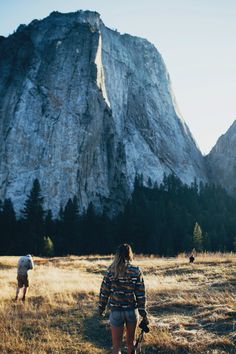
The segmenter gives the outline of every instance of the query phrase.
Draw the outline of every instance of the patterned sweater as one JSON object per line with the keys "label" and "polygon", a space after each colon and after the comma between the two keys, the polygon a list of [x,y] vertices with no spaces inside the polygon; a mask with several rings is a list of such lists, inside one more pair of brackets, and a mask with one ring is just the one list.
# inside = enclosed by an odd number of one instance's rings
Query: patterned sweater
{"label": "patterned sweater", "polygon": [[146,302],[145,289],[143,277],[140,268],[129,263],[125,277],[115,278],[114,274],[111,270],[111,267],[109,267],[103,279],[100,291],[99,304],[100,309],[103,311],[105,310],[107,303],[111,310],[125,310],[134,309],[138,308],[139,314],[143,317],[147,315],[145,308]]}

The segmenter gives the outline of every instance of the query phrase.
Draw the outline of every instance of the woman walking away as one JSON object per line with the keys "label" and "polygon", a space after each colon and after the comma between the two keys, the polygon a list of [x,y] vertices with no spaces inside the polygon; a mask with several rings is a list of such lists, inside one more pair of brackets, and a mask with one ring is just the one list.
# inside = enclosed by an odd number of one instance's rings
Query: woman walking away
{"label": "woman walking away", "polygon": [[140,268],[131,264],[133,257],[132,248],[127,244],[123,244],[119,246],[114,258],[113,262],[108,269],[103,279],[100,291],[99,311],[102,316],[108,302],[110,310],[110,322],[111,328],[113,349],[112,354],[120,354],[124,328],[126,324],[126,338],[128,349],[128,354],[132,352],[134,345],[135,332],[136,330],[139,315],[142,317],[146,324],[148,324],[147,313],[145,307],[146,299],[144,281]]}

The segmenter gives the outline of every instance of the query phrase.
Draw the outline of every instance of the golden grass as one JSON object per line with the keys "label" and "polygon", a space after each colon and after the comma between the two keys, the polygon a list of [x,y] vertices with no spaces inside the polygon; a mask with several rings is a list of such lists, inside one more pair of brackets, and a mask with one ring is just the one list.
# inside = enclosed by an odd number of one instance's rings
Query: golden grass
{"label": "golden grass", "polygon": [[[97,301],[99,289],[103,274],[106,268],[110,263],[112,258],[108,256],[92,256],[82,257],[70,256],[63,258],[35,258],[35,270],[30,272],[30,287],[26,303],[12,301],[15,295],[16,277],[16,264],[19,257],[0,257],[0,295],[1,299],[0,308],[0,353],[24,354],[65,353],[74,354],[78,353],[105,354],[111,352],[111,340],[107,317],[100,319],[97,314]],[[236,254],[202,254],[197,256],[196,263],[188,264],[188,258],[182,255],[176,258],[164,258],[137,256],[134,263],[141,267],[145,277],[148,299],[148,306],[151,332],[146,335],[142,347],[142,353],[210,353],[215,354],[236,353]]]}

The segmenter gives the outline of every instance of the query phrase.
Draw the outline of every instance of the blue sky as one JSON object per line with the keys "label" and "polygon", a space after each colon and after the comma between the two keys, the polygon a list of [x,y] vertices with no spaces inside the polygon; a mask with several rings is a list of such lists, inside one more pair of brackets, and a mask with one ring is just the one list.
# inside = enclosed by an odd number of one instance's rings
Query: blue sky
{"label": "blue sky", "polygon": [[115,28],[122,33],[128,33],[146,38],[154,44],[161,53],[169,71],[175,95],[181,112],[203,153],[208,153],[220,135],[226,131],[236,118],[236,48],[235,44],[236,26],[236,0],[121,0],[117,1],[111,0],[43,0],[39,1],[25,0],[1,0],[0,5],[0,34],[6,36],[11,33],[22,23],[28,24],[31,20],[43,18],[53,11],[68,12],[87,9],[99,12],[104,22],[108,27]]}

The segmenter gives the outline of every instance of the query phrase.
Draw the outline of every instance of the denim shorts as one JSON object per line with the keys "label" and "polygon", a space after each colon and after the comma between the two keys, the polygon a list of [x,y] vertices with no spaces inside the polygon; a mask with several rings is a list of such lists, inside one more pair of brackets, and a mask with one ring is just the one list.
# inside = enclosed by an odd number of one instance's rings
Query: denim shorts
{"label": "denim shorts", "polygon": [[139,309],[134,309],[130,310],[114,310],[110,312],[109,320],[111,325],[117,327],[121,327],[125,324],[123,323],[133,323],[137,322],[139,317],[138,310]]}

